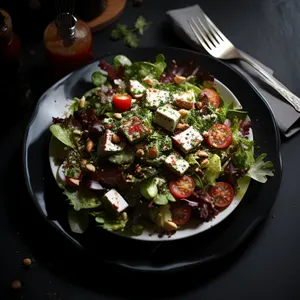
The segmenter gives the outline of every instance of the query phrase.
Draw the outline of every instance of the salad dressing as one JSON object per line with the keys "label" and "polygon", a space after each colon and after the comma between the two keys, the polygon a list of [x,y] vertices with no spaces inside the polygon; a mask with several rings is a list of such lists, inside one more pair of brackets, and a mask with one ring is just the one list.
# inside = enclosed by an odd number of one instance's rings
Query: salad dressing
{"label": "salad dressing", "polygon": [[82,20],[78,20],[73,16],[66,13],[60,15],[52,22],[48,25],[44,32],[44,43],[49,65],[52,72],[56,77],[60,77],[88,63],[93,59],[92,48],[92,35],[90,29],[86,23]]}

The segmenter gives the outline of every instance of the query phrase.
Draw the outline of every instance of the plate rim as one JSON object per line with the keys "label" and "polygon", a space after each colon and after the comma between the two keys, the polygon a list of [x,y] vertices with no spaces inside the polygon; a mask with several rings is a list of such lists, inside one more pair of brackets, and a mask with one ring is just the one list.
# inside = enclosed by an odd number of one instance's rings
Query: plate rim
{"label": "plate rim", "polygon": [[[26,127],[23,142],[22,152],[23,168],[23,172],[27,189],[33,201],[35,206],[46,222],[56,229],[61,234],[66,237],[68,241],[75,245],[78,249],[86,251],[86,248],[79,242],[65,231],[56,220],[49,220],[38,203],[30,183],[30,178],[28,166],[28,139],[31,127],[37,116],[40,107],[45,97],[51,89],[58,86],[73,74],[85,67],[96,62],[106,57],[119,54],[123,52],[129,53],[128,49],[123,51],[115,51],[101,55],[82,67],[77,69],[61,78],[53,84],[39,97],[34,110]],[[172,50],[185,52],[199,57],[203,56],[216,61],[232,72],[236,73],[257,95],[267,108],[270,114],[275,133],[276,145],[276,156],[278,160],[279,174],[277,174],[279,182],[276,192],[274,196],[276,201],[282,182],[282,167],[283,169],[281,150],[280,152],[281,139],[280,132],[274,116],[273,110],[269,104],[264,98],[261,92],[256,88],[252,82],[234,68],[223,61],[204,53],[184,48],[176,47],[167,47],[161,46],[157,47],[141,47],[137,49],[131,49],[130,52],[132,53],[145,50],[148,51],[152,49],[154,54],[159,52],[163,53]],[[154,273],[164,271],[178,271],[195,266],[208,263],[221,258],[227,255],[242,244],[250,234],[267,216],[260,216],[254,224],[239,238],[238,242],[233,243],[232,247],[225,251],[220,251],[217,255],[213,255],[201,260],[194,260],[189,263],[185,262],[178,265],[174,264],[162,266],[147,266],[147,268],[139,266],[132,266],[123,262],[117,261],[113,261],[109,259],[100,259],[100,261],[127,269],[142,272],[150,272]],[[268,214],[272,207],[271,206],[267,214]]]}

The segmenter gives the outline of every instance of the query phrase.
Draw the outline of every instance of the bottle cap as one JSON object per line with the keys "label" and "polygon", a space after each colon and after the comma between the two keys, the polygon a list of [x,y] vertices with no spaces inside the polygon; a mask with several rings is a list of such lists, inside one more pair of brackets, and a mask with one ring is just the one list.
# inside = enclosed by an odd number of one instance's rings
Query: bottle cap
{"label": "bottle cap", "polygon": [[58,30],[58,34],[63,38],[70,38],[74,36],[75,34],[75,29],[77,21],[76,17],[69,13],[62,13],[56,17],[55,22],[56,25]]}

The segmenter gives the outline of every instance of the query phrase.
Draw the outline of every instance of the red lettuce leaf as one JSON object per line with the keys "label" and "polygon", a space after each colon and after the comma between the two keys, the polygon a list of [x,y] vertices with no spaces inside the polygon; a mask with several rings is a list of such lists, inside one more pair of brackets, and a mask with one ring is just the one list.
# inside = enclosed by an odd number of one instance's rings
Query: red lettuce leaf
{"label": "red lettuce leaf", "polygon": [[[206,222],[207,222],[213,219],[218,213],[218,212],[214,207],[212,203],[212,199],[208,192],[204,190],[198,190],[197,192],[193,192],[193,194],[189,197],[190,199],[188,203],[190,206],[192,203],[192,207],[197,208],[199,212],[198,216],[201,221]],[[198,207],[195,206],[195,203],[197,203]]]}
{"label": "red lettuce leaf", "polygon": [[252,127],[252,122],[250,121],[243,121],[245,122],[241,122],[240,125],[240,132],[241,132],[243,136],[245,136],[249,135],[250,128]]}
{"label": "red lettuce leaf", "polygon": [[162,74],[160,78],[160,82],[165,83],[173,83],[176,75],[187,77],[191,76],[195,76],[197,82],[202,85],[206,82],[210,82],[212,86],[214,82],[214,78],[210,73],[202,71],[200,66],[194,61],[187,61],[177,65],[176,61],[173,60],[169,63],[167,71]]}
{"label": "red lettuce leaf", "polygon": [[99,65],[99,67],[103,70],[107,72],[108,76],[108,77],[110,80],[114,80],[118,78],[117,72],[112,65],[107,62],[104,60],[100,60]]}

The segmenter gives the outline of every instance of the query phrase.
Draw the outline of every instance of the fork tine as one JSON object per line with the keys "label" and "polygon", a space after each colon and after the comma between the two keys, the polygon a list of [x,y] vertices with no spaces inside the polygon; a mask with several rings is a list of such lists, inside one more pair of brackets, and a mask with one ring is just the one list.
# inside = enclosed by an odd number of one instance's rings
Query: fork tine
{"label": "fork tine", "polygon": [[199,35],[194,26],[194,25],[191,24],[190,20],[187,20],[190,26],[196,37],[200,43],[205,49],[205,50],[209,52],[210,50],[207,46],[203,39],[202,39],[201,35]]}
{"label": "fork tine", "polygon": [[204,13],[202,9],[200,8],[202,14],[205,18],[206,22],[208,26],[209,27],[210,27],[211,32],[220,37],[221,40],[224,41],[229,42],[229,41],[225,36],[217,27],[208,16]]}
{"label": "fork tine", "polygon": [[205,22],[206,24],[203,23],[201,19],[197,16],[197,19],[199,23],[202,27],[208,37],[214,46],[218,46],[216,45],[220,42],[219,41],[215,36],[216,35],[211,34],[210,30],[208,29],[210,28],[206,22]]}
{"label": "fork tine", "polygon": [[195,27],[200,34],[203,40],[210,50],[214,48],[216,47],[212,44],[212,43],[208,38],[206,34],[205,33],[204,29],[203,29],[201,24],[197,24],[193,18],[191,18],[192,22],[193,22]]}
{"label": "fork tine", "polygon": [[[202,37],[197,31],[195,28],[195,27],[188,19],[188,22],[192,30],[200,43],[205,49],[208,53],[210,50],[210,49],[205,42]],[[194,22],[193,18],[192,21]],[[196,27],[197,29],[199,28],[197,27]]]}

